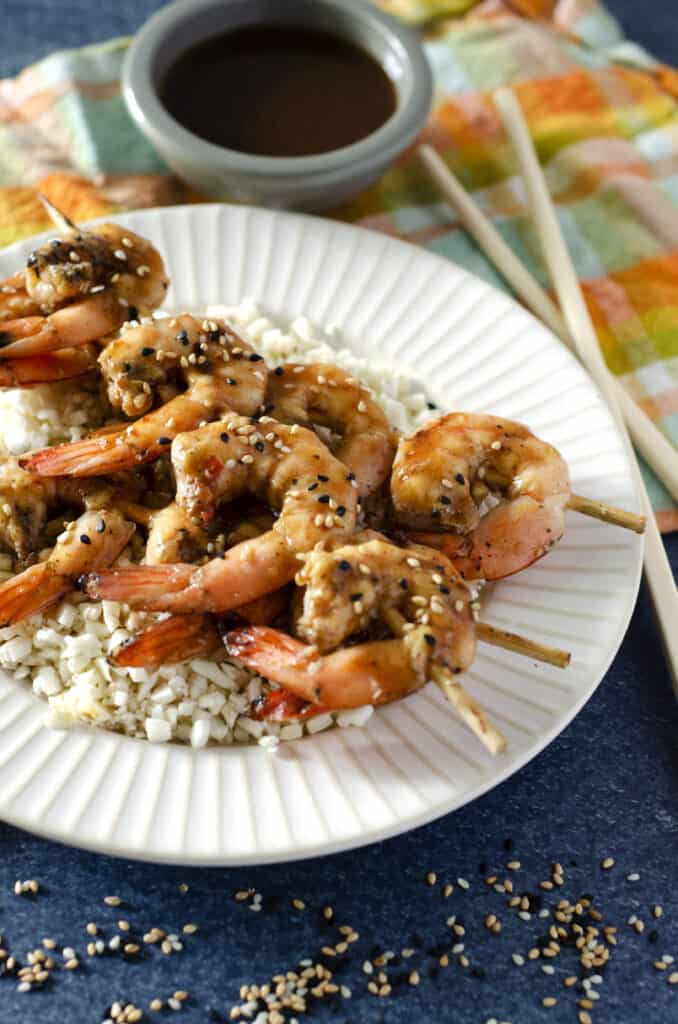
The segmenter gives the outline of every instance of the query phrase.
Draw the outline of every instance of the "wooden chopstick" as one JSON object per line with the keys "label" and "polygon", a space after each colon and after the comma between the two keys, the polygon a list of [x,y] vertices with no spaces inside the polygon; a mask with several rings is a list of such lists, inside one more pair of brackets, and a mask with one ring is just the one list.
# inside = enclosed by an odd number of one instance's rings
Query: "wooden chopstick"
{"label": "wooden chopstick", "polygon": [[[418,149],[419,159],[442,194],[455,210],[461,223],[527,307],[540,319],[577,355],[577,347],[566,322],[555,304],[449,169],[436,151],[427,143]],[[617,400],[634,445],[676,501],[678,501],[678,452],[618,381],[608,374],[614,386]]]}
{"label": "wooden chopstick", "polygon": [[558,297],[564,318],[580,358],[605,398],[620,429],[635,472],[636,481],[647,515],[644,566],[652,596],[675,692],[678,697],[678,592],[648,496],[618,404],[617,391],[613,386],[601,353],[596,332],[583,296],[578,277],[560,229],[554,206],[521,109],[514,93],[507,87],[495,93],[495,102],[512,145],[526,188],[533,219],[540,241],[542,254]]}

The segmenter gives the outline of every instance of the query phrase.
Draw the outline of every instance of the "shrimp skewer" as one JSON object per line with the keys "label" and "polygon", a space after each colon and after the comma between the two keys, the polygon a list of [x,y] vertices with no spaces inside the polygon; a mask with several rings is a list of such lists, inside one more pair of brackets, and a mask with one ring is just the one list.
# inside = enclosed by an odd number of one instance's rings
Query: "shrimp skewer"
{"label": "shrimp skewer", "polygon": [[[22,463],[26,468],[43,476],[90,476],[119,470],[156,459],[165,452],[177,434],[219,417],[229,409],[247,416],[255,413],[263,402],[268,374],[263,361],[243,340],[231,332],[219,335],[221,341],[212,343],[212,350],[206,348],[208,355],[198,355],[191,350],[191,359],[181,371],[189,385],[188,389],[129,425],[76,442],[45,449],[25,458]],[[109,397],[126,408],[135,408],[137,413],[153,404],[153,392],[148,379],[166,383],[164,361],[176,366],[174,349],[158,362],[156,348],[146,342],[153,341],[156,346],[176,346],[185,352],[184,337],[191,339],[186,325],[190,320],[197,331],[195,318],[186,316],[157,321],[156,325],[130,329],[123,337],[126,355],[132,358],[132,342],[140,363],[148,367],[147,380],[134,362],[123,359],[123,365],[129,366],[129,374],[136,372],[139,378],[131,392],[123,388],[118,377],[109,378]],[[102,365],[107,368],[118,363],[117,356]],[[206,343],[196,342],[200,352]]]}
{"label": "shrimp skewer", "polygon": [[102,224],[91,230],[80,229],[48,204],[48,208],[58,219],[64,237],[52,239],[33,252],[28,259],[21,286],[21,273],[4,283],[5,309],[19,306],[24,314],[14,319],[0,318],[0,359],[33,356],[94,341],[113,331],[126,321],[148,314],[160,304],[169,285],[162,259],[151,244],[129,230],[114,224]]}
{"label": "shrimp skewer", "polygon": [[365,497],[376,491],[387,478],[394,456],[394,432],[384,412],[365,387],[338,367],[328,364],[296,364],[290,363],[276,368],[270,375],[267,396],[267,413],[283,423],[314,424],[329,428],[341,438],[333,449],[336,455],[355,475],[360,496]]}
{"label": "shrimp skewer", "polygon": [[241,542],[223,555],[197,568],[184,564],[134,567],[92,574],[84,583],[90,597],[126,601],[136,608],[179,612],[227,611],[279,589],[294,578],[300,559],[318,543],[353,532],[358,510],[357,493],[346,467],[335,458],[313,432],[301,427],[281,425],[267,416],[257,422],[234,414],[177,438],[172,447],[172,459],[177,480],[177,502],[195,518],[206,523],[213,519],[219,505],[249,492],[264,500],[280,513],[272,529],[255,538]]}
{"label": "shrimp skewer", "polygon": [[[484,414],[452,413],[426,425],[411,437],[401,441],[395,458],[390,488],[397,521],[409,529],[413,540],[444,550],[466,578],[499,579],[519,571],[546,554],[564,533],[566,508],[575,506],[586,512],[581,500],[571,495],[567,465],[553,447],[535,437],[525,425]],[[481,518],[479,505],[488,493],[503,499]],[[621,523],[642,531],[645,519],[626,512]],[[612,510],[607,509],[607,519],[613,518]]]}
{"label": "shrimp skewer", "polygon": [[14,624],[42,611],[56,603],[74,588],[81,574],[111,564],[126,546],[134,532],[134,525],[125,521],[118,512],[99,511],[85,513],[69,525],[61,535],[48,559],[31,567],[0,585],[0,627]]}

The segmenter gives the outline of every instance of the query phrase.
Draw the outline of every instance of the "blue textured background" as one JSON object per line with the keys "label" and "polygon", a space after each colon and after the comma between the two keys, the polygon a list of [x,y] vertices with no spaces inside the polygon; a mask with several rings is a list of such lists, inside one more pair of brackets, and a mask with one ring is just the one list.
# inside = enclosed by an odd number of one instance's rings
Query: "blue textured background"
{"label": "blue textured background", "polygon": [[[609,922],[619,926],[619,942],[592,1014],[595,1024],[664,1024],[678,1020],[678,991],[651,964],[660,954],[678,955],[678,858],[678,712],[663,662],[645,588],[618,658],[594,698],[561,737],[523,771],[472,806],[406,836],[350,854],[292,865],[240,870],[190,870],[139,865],[66,849],[0,825],[0,933],[20,957],[46,934],[84,954],[86,921],[95,920],[110,938],[122,916],[140,933],[155,925],[172,932],[191,920],[201,927],[172,958],[147,947],[136,964],[112,955],[86,961],[81,972],[60,972],[45,990],[18,995],[13,979],[0,977],[0,1024],[101,1022],[113,999],[130,999],[145,1009],[150,999],[184,988],[191,994],[178,1020],[190,1024],[224,1020],[242,982],[265,982],[270,974],[289,969],[336,935],[321,922],[320,907],[332,903],[337,923],[351,923],[362,935],[337,974],[353,990],[353,1000],[318,1006],[313,1019],[349,1022],[453,1021],[457,1024],[481,1024],[491,1017],[518,1024],[577,1021],[576,990],[565,990],[561,978],[577,971],[571,950],[555,960],[556,975],[547,978],[536,961],[518,969],[511,961],[511,952],[525,952],[544,931],[544,922],[517,920],[482,882],[482,871],[498,869],[513,856],[524,866],[514,879],[517,889],[533,890],[555,860],[564,864],[568,878],[562,896],[593,895]],[[158,4],[152,0],[123,0],[114,4],[66,0],[1,0],[0,75],[11,73],[55,48],[78,45],[133,31]],[[673,0],[610,0],[630,36],[669,62],[678,58],[678,4]],[[405,985],[383,1002],[368,994],[361,964],[374,947],[398,949],[415,944],[420,950],[407,966],[419,970],[423,981],[416,989]],[[451,912],[463,917],[470,960],[483,968],[484,978],[452,966],[430,977],[437,943],[452,944],[444,921]],[[442,880],[465,876],[473,883],[468,894],[458,889],[447,902],[423,880],[430,869]],[[249,885],[261,892],[265,911],[257,915],[233,900],[233,892]],[[39,878],[43,888],[37,898],[15,897],[11,890],[16,879]],[[497,911],[504,922],[503,934],[494,938],[482,925],[482,916]],[[644,935],[637,935],[625,922],[632,912],[648,922]],[[102,904],[104,894],[120,894],[125,905],[116,910]],[[678,536],[666,542],[674,568],[678,565]],[[602,872],[599,860],[608,853],[617,859],[613,871]],[[665,915],[652,925],[649,907],[661,902]],[[559,1002],[552,1010],[542,1009],[540,999],[553,993]],[[305,912],[290,909],[291,895],[306,899]],[[163,1020],[173,1015],[145,1012],[145,1019]],[[502,845],[509,836],[514,844],[510,856]],[[638,871],[641,879],[629,883],[626,874]]]}

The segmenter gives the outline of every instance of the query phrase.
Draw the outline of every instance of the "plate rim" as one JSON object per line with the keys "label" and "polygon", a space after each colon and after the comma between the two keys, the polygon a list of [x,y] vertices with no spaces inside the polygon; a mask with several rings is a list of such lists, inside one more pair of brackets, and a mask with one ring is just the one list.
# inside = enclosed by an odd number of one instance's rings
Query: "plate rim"
{"label": "plate rim", "polygon": [[[362,826],[359,833],[341,838],[302,843],[292,839],[289,848],[236,855],[181,850],[176,852],[130,847],[115,839],[102,841],[78,837],[76,829],[47,825],[18,810],[11,810],[0,800],[0,820],[46,839],[79,849],[115,857],[152,863],[198,867],[238,867],[288,862],[341,853],[410,832],[463,808],[504,782],[541,754],[568,726],[591,698],[605,677],[623,642],[637,601],[643,565],[644,538],[640,538],[624,609],[607,657],[586,684],[584,691],[566,712],[560,712],[554,725],[543,733],[503,770],[492,772],[480,779],[477,785],[450,798],[432,804],[420,812],[371,829]],[[513,297],[453,260],[394,236],[365,227],[310,214],[285,211],[244,204],[200,203],[136,209],[118,212],[84,221],[83,226],[112,221],[124,223],[125,217],[139,214],[159,219],[188,211],[202,210],[217,215],[219,210],[241,213],[265,214],[273,218],[309,221],[336,230],[382,238],[386,248],[392,247],[423,255],[441,265],[441,269],[452,269],[518,309],[555,343],[584,377],[603,406],[607,405],[596,383],[552,331]],[[160,746],[171,758],[173,750],[183,757],[218,759],[225,756],[236,758],[246,750],[264,758],[272,757],[270,753],[253,745],[245,747],[233,746],[195,750],[185,745],[168,744]],[[100,741],[138,746],[149,742],[95,727],[77,726],[67,731],[69,735],[90,737],[93,743]],[[0,678],[22,696],[25,705],[42,714],[46,705],[27,687],[18,685],[0,668]],[[625,441],[617,425],[612,423],[616,438],[621,447],[627,473],[635,498],[636,507],[640,507],[640,493]],[[51,236],[53,232],[47,231],[17,241],[0,249],[0,261]],[[288,744],[312,743],[314,736],[305,736]],[[42,723],[38,731],[57,732]]]}

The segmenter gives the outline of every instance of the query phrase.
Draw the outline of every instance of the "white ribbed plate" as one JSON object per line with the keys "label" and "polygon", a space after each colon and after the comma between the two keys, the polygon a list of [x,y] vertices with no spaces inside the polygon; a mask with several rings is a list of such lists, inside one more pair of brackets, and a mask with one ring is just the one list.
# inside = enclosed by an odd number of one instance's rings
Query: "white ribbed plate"
{"label": "white ribbed plate", "polygon": [[[484,619],[574,652],[572,666],[564,672],[483,645],[464,683],[508,737],[509,752],[493,760],[432,686],[402,702],[379,710],[364,729],[334,730],[282,746],[275,756],[258,747],[194,750],[178,746],[157,746],[91,729],[57,732],[43,726],[44,705],[26,689],[0,676],[0,813],[7,821],[55,839],[115,854],[161,861],[229,865],[291,859],[337,851],[394,835],[454,810],[500,782],[534,756],[557,735],[591,695],[620,645],[636,598],[643,545],[636,535],[569,513],[567,535],[548,557],[517,577],[498,584],[485,603]],[[574,490],[633,510],[640,507],[622,442],[591,381],[550,333],[511,300],[448,261],[384,236],[325,220],[241,207],[207,205],[128,213],[119,220],[157,244],[168,263],[173,285],[167,308],[183,308],[256,297],[273,317],[290,318],[303,313],[319,325],[336,322],[355,351],[415,372],[441,407],[491,412],[521,420],[559,448],[570,464]],[[32,239],[0,253],[0,276],[11,274],[38,240]]]}

